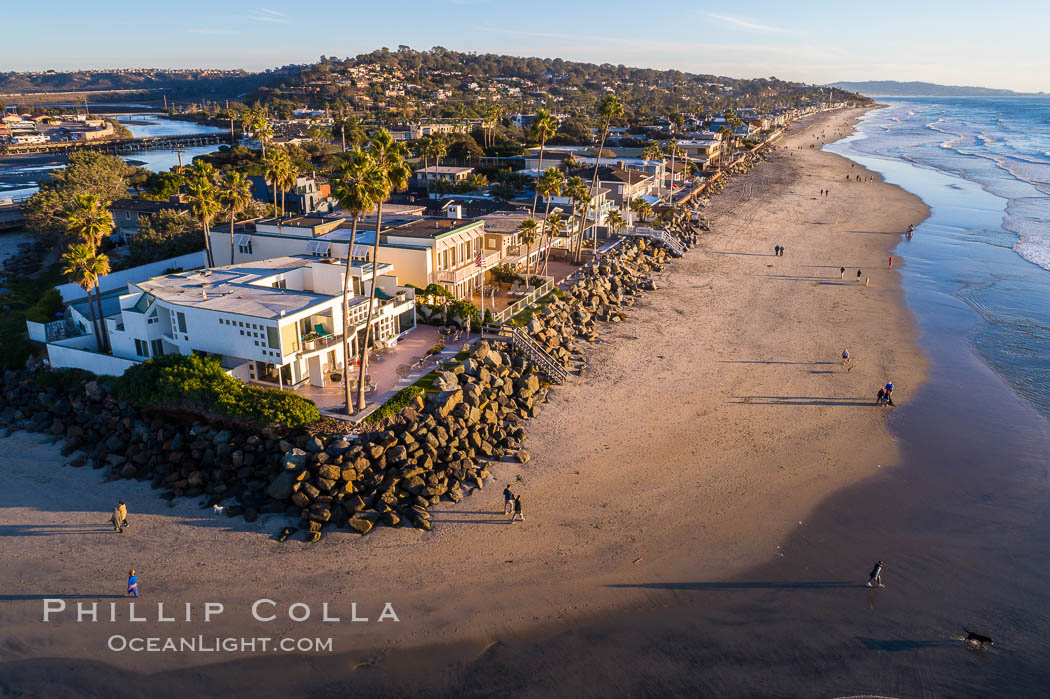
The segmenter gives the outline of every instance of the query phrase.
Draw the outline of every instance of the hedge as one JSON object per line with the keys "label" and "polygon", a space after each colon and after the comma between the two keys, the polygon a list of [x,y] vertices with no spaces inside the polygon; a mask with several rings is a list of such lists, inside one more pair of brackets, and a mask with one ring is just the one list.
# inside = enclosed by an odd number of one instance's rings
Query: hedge
{"label": "hedge", "polygon": [[362,421],[370,423],[377,422],[391,415],[398,413],[403,409],[408,406],[411,401],[418,396],[423,396],[426,391],[422,386],[414,384],[400,390],[380,407],[365,417]]}
{"label": "hedge", "polygon": [[293,392],[250,385],[233,378],[223,370],[217,358],[197,355],[170,354],[157,357],[130,368],[117,380],[117,396],[135,404],[202,412],[212,411],[237,419],[259,424],[275,424],[290,428],[305,427],[321,418],[315,403]]}

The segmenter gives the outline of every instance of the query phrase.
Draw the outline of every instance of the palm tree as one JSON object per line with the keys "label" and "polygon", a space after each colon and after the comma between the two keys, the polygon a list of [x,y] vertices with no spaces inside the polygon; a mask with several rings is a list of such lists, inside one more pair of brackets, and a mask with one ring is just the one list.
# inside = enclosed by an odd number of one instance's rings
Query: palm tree
{"label": "palm tree", "polygon": [[648,160],[657,160],[662,158],[662,154],[660,150],[659,145],[656,141],[649,141],[643,149],[642,154],[642,158]]}
{"label": "palm tree", "polygon": [[673,208],[674,196],[674,180],[675,176],[674,171],[675,161],[676,155],[681,153],[677,140],[672,136],[668,143],[667,150],[671,157],[670,190],[669,198]]}
{"label": "palm tree", "polygon": [[263,158],[264,173],[264,177],[267,182],[271,184],[273,196],[273,212],[275,217],[279,215],[278,202],[278,196],[279,182],[285,158],[284,151],[277,149],[271,149],[269,155]]}
{"label": "palm tree", "polygon": [[[621,117],[624,112],[622,105],[615,93],[606,93],[598,104],[598,115],[602,125],[602,136],[595,163],[590,192],[592,200],[596,195],[599,167],[602,154],[612,120]],[[597,234],[594,238],[594,254],[597,255]],[[589,210],[589,204],[584,213],[585,219]]]}
{"label": "palm tree", "polygon": [[431,181],[429,175],[425,171],[431,158],[437,163],[447,152],[447,147],[443,139],[435,136],[425,136],[420,139],[419,149],[424,159],[424,168],[426,177],[427,195],[429,196],[431,192]]}
{"label": "palm tree", "polygon": [[372,261],[372,281],[365,330],[365,336],[360,349],[359,390],[359,408],[363,410],[366,406],[364,377],[367,363],[368,345],[375,305],[375,300],[378,277],[378,259],[382,218],[383,203],[392,192],[404,189],[412,172],[407,162],[408,152],[404,145],[395,141],[387,130],[380,128],[373,135],[368,147],[368,152],[379,174],[378,180],[377,215]]}
{"label": "palm tree", "polygon": [[[557,131],[557,121],[548,110],[540,108],[536,112],[531,127],[536,139],[540,145],[539,161],[538,170],[543,172],[543,158],[546,141]],[[539,192],[538,189],[534,193],[534,200],[532,210],[532,216],[535,216],[536,209]]]}
{"label": "palm tree", "polygon": [[[350,334],[348,304],[351,270],[351,263],[359,220],[376,206],[383,195],[383,179],[370,156],[358,147],[349,153],[340,155],[332,183],[332,193],[338,201],[341,208],[349,212],[352,218],[351,233],[346,255],[346,265],[343,288],[342,311],[343,315],[344,395],[348,414],[352,413],[350,369],[351,365]],[[373,260],[373,286],[375,282],[375,260]]]}
{"label": "palm tree", "polygon": [[210,245],[210,223],[219,214],[220,206],[216,196],[214,181],[206,176],[192,178],[188,185],[189,200],[191,214],[201,222],[204,235],[206,254],[206,261],[209,268],[215,265]]}
{"label": "palm tree", "polygon": [[264,111],[261,110],[255,113],[251,124],[255,137],[260,140],[262,157],[266,158],[266,141],[274,135],[273,129],[265,115]]}
{"label": "palm tree", "polygon": [[648,216],[652,214],[653,210],[650,204],[645,200],[639,197],[631,200],[629,207],[632,212],[636,213],[643,224],[645,223]]}
{"label": "palm tree", "polygon": [[[101,201],[97,195],[83,193],[75,196],[66,221],[67,231],[73,239],[89,245],[96,254],[104,238],[112,232],[113,226],[112,216],[105,203]],[[108,333],[105,327],[101,299],[101,292],[96,282],[95,289],[95,301],[100,319],[102,347],[109,351]],[[102,276],[108,273],[108,261],[106,271],[96,276]],[[92,301],[89,293],[89,306]]]}
{"label": "palm tree", "polygon": [[547,231],[551,200],[552,197],[561,195],[565,187],[565,178],[562,172],[556,167],[552,167],[545,171],[538,180],[536,188],[537,194],[541,194],[545,197],[546,203],[544,218],[540,237],[541,241],[547,240],[549,253],[549,238]]}
{"label": "palm tree", "polygon": [[244,174],[238,171],[228,171],[220,182],[219,189],[219,201],[230,215],[230,265],[234,264],[234,228],[237,213],[245,209],[251,200],[250,182]]}
{"label": "palm tree", "polygon": [[[579,203],[583,201],[587,194],[586,186],[581,177],[573,175],[567,178],[565,186],[565,191],[570,200],[570,216],[574,216],[578,214],[577,207]],[[571,218],[569,224],[570,232],[574,225],[575,219]],[[570,252],[573,257],[575,257],[575,244]]]}
{"label": "palm tree", "polygon": [[622,215],[619,211],[614,209],[607,213],[604,220],[605,225],[613,229],[614,235],[618,233],[626,223],[626,222]]}
{"label": "palm tree", "polygon": [[277,183],[281,190],[281,215],[285,216],[285,196],[287,191],[294,186],[298,178],[299,172],[295,162],[282,150],[283,156],[278,172],[278,179]]}
{"label": "palm tree", "polygon": [[90,302],[92,289],[98,289],[98,278],[109,273],[108,257],[100,253],[88,242],[73,244],[66,253],[62,255],[63,272],[70,281],[79,285],[88,295],[93,328],[95,334],[97,350],[101,353],[107,351],[107,346],[103,338],[104,319],[100,305],[97,313],[94,305]]}
{"label": "palm tree", "polygon": [[532,244],[536,241],[539,225],[535,219],[530,217],[526,219],[520,224],[519,229],[520,239],[527,245],[527,252],[525,270],[527,278],[528,276]]}

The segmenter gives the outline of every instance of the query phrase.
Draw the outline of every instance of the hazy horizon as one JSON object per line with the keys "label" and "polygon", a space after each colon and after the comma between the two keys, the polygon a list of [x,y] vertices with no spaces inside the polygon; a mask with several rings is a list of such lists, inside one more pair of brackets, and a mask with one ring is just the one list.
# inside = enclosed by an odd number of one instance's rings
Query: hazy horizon
{"label": "hazy horizon", "polygon": [[812,84],[874,80],[922,81],[949,85],[994,87],[1026,92],[1050,91],[1050,53],[1042,49],[1050,19],[1034,0],[997,7],[995,23],[974,22],[988,7],[969,0],[918,4],[895,1],[872,7],[802,0],[789,6],[767,0],[757,0],[740,12],[712,4],[671,3],[642,13],[636,4],[615,0],[571,4],[540,0],[528,5],[508,5],[491,0],[446,0],[430,3],[408,0],[394,14],[387,6],[357,3],[333,8],[317,0],[304,0],[292,8],[274,9],[243,0],[234,0],[221,6],[201,0],[187,0],[178,6],[151,6],[116,0],[102,8],[70,0],[55,0],[45,13],[30,4],[18,4],[5,10],[9,34],[0,71],[28,71],[154,67],[264,70],[288,64],[314,63],[322,55],[347,57],[386,46],[394,51],[400,43],[420,50],[438,45],[459,51],[547,57],[749,78],[770,76]]}

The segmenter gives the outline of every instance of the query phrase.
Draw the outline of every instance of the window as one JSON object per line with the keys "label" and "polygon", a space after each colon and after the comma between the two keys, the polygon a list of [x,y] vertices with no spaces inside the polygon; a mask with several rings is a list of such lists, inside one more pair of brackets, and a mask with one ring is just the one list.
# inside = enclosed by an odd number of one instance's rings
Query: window
{"label": "window", "polygon": [[250,238],[245,245],[238,245],[238,251],[243,254],[252,254],[253,250],[252,249],[252,244]]}
{"label": "window", "polygon": [[268,326],[267,329],[267,343],[270,348],[276,349],[280,348],[278,331],[276,327]]}
{"label": "window", "polygon": [[287,289],[287,281],[283,279],[271,283],[273,288],[282,289]]}
{"label": "window", "polygon": [[151,342],[151,356],[157,357],[163,355],[164,353],[162,340],[156,339]]}
{"label": "window", "polygon": [[179,332],[183,333],[187,333],[187,327],[185,314],[182,312],[177,312],[177,325]]}
{"label": "window", "polygon": [[136,354],[139,356],[146,357],[150,356],[148,344],[145,340],[135,339]]}

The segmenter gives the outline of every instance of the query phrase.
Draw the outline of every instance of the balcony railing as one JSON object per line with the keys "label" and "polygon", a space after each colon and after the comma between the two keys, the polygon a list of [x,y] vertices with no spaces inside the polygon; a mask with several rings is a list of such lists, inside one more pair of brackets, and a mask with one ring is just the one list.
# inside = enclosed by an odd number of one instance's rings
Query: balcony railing
{"label": "balcony railing", "polygon": [[483,256],[484,264],[484,268],[477,266],[475,257],[455,270],[439,271],[437,275],[439,282],[455,284],[472,278],[500,263],[500,252],[494,252],[487,255]]}

